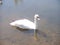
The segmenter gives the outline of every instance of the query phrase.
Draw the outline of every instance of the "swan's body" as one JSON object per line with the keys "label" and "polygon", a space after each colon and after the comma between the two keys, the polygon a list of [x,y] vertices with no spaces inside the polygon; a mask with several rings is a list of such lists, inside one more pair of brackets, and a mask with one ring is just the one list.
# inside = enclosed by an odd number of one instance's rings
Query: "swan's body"
{"label": "swan's body", "polygon": [[36,29],[37,18],[38,20],[39,18],[39,17],[36,13],[34,17],[34,22],[31,21],[27,19],[23,19],[14,21],[15,22],[10,23],[11,26],[14,26],[25,29]]}
{"label": "swan's body", "polygon": [[35,29],[35,23],[34,23],[27,19],[20,19],[22,20],[17,20],[11,23],[10,24],[10,25],[20,27],[18,28],[29,29]]}

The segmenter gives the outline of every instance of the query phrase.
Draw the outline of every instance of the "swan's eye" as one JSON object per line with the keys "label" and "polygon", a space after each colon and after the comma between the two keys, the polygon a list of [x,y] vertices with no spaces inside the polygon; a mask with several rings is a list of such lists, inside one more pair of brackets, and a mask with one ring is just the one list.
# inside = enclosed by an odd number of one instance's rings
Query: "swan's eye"
{"label": "swan's eye", "polygon": [[37,18],[39,18],[38,16]]}

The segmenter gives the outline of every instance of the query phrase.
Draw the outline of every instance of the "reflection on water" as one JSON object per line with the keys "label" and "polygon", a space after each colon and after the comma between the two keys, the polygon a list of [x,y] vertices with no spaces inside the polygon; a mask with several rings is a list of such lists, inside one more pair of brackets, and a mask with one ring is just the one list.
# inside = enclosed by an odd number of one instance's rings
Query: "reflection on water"
{"label": "reflection on water", "polygon": [[[21,45],[19,44],[24,45],[45,45],[43,44],[48,45],[60,45],[60,0],[3,0],[3,4],[1,5],[0,6],[0,26],[1,24],[0,29],[0,44],[3,45],[13,45],[11,44],[16,45]],[[40,20],[38,24],[39,24],[38,27],[39,31],[37,32],[37,36],[39,40],[40,41],[36,41],[32,38],[34,38],[33,36],[33,32],[35,32],[31,30],[25,31],[21,31],[18,29],[14,28],[9,25],[9,23],[15,20],[23,18],[26,18],[32,21],[33,21],[33,17],[35,13],[38,13],[40,17],[41,20]],[[18,6],[15,6],[16,5]]]}
{"label": "reflection on water", "polygon": [[20,2],[21,4],[23,0],[14,0],[14,1],[17,6]]}

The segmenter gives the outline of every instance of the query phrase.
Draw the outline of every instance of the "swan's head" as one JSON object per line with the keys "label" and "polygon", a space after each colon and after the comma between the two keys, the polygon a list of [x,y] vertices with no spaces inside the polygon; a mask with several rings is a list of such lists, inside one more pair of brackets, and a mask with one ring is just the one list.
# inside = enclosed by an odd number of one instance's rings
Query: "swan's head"
{"label": "swan's head", "polygon": [[38,20],[40,20],[40,18],[38,14],[35,14],[34,18]]}

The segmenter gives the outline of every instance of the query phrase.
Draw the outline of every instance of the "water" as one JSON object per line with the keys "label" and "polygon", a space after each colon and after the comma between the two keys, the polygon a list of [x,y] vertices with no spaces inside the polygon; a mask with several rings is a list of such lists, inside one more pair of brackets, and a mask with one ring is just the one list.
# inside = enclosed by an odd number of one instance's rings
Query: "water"
{"label": "water", "polygon": [[[2,4],[0,4],[0,45],[59,45],[60,43],[60,0],[2,0]],[[23,31],[19,31],[21,30],[14,28],[16,27],[12,27],[8,24],[11,22],[18,19],[26,18],[32,21],[33,21],[33,18],[34,14],[37,14],[35,13],[39,14],[41,20],[40,20],[38,24],[39,24],[38,27],[39,31],[37,32],[38,40],[39,41],[34,40],[33,31],[34,30]]]}

